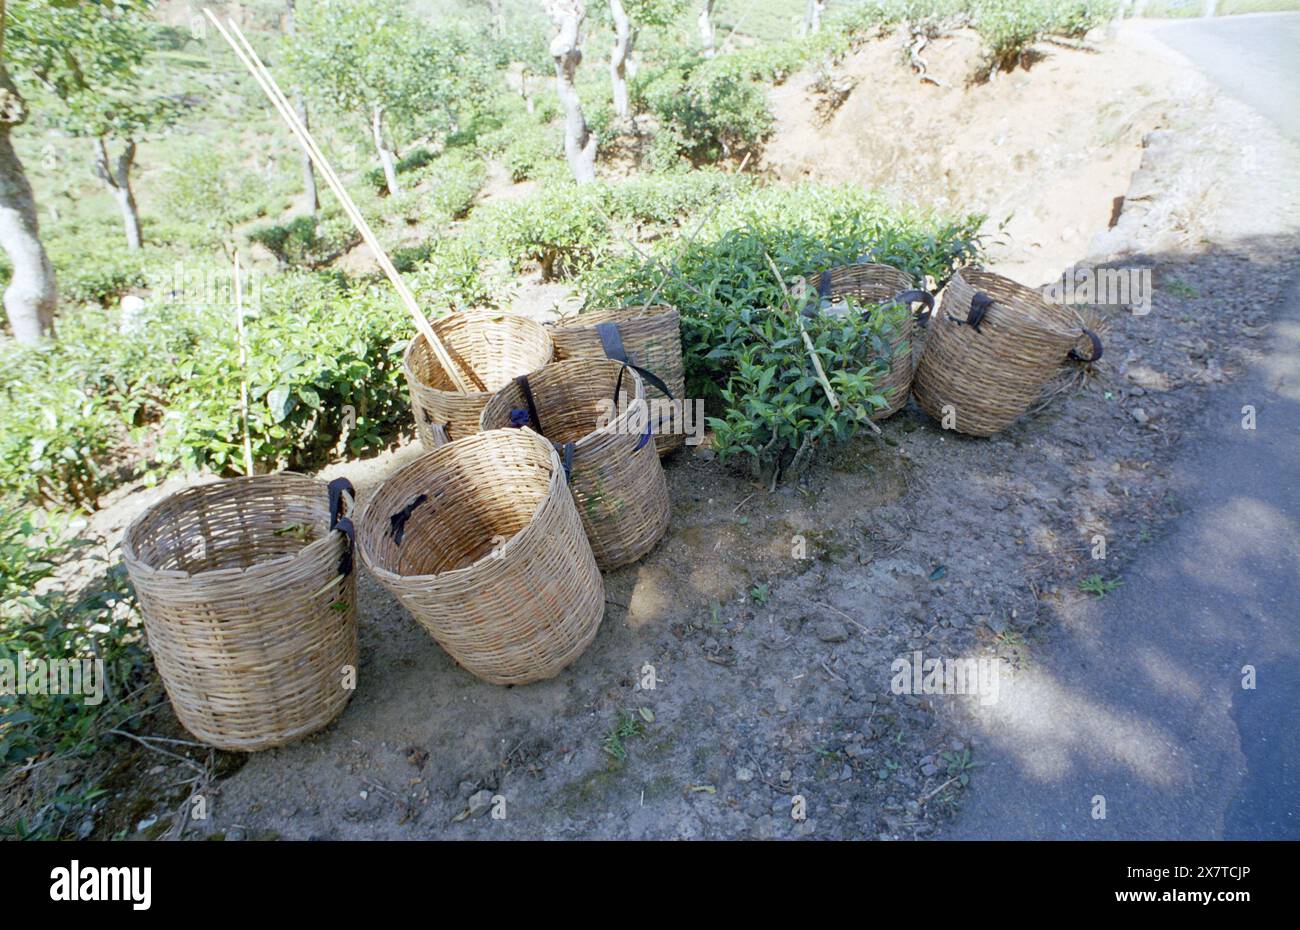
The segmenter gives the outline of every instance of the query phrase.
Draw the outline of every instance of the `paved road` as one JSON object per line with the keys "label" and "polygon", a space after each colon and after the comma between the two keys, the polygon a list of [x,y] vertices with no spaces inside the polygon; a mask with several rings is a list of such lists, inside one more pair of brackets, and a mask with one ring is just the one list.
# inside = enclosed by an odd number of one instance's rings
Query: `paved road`
{"label": "paved road", "polygon": [[1300,143],[1300,12],[1159,22],[1152,30],[1159,39],[1189,58],[1224,89],[1252,107],[1276,125],[1292,140]]}
{"label": "paved road", "polygon": [[[1056,633],[984,722],[987,739],[981,756],[989,763],[974,782],[965,810],[948,835],[955,838],[1251,839],[1300,837],[1300,279],[1276,312],[1269,356],[1241,380],[1214,393],[1203,412],[1199,435],[1178,462],[1185,512],[1165,538],[1149,546],[1125,572],[1127,584]],[[1224,87],[1300,142],[1300,13],[1162,24],[1155,33],[1193,60]],[[1256,408],[1257,430],[1242,430],[1242,408],[1247,403]],[[1255,688],[1243,688],[1243,667],[1254,667]],[[1096,797],[1105,798],[1106,819],[1092,817]]]}

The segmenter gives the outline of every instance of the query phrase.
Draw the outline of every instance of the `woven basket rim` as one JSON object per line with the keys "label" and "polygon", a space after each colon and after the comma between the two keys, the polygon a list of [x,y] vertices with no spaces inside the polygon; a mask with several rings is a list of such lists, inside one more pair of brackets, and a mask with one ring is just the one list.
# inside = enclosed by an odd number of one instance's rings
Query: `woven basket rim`
{"label": "woven basket rim", "polygon": [[[944,290],[944,294],[958,280],[972,290],[988,293],[979,283],[978,278],[993,279],[1000,286],[1011,290],[1018,299],[1035,306],[1041,313],[1027,312],[991,294],[994,300],[989,312],[998,309],[1013,318],[1009,321],[1020,327],[1036,330],[1066,339],[1082,337],[1083,322],[1076,311],[1070,310],[1078,319],[1080,332],[1076,333],[1061,328],[1049,318],[1055,312],[1053,307],[1037,290],[1005,276],[985,269],[967,267],[956,270]],[[938,306],[936,313],[944,308]],[[944,316],[948,319],[957,319],[950,316]]]}
{"label": "woven basket rim", "polygon": [[585,318],[589,318],[598,314],[627,314],[630,318],[657,315],[669,312],[680,312],[675,305],[664,303],[657,303],[649,305],[633,304],[618,306],[601,306],[583,307],[571,315],[559,317],[547,324],[559,328],[564,328],[579,323]]}
{"label": "woven basket rim", "polygon": [[340,549],[345,536],[331,530],[296,551],[244,567],[213,568],[192,572],[175,569],[161,569],[144,560],[138,552],[135,542],[144,522],[163,505],[183,497],[199,498],[219,489],[223,489],[242,484],[261,483],[284,483],[283,478],[310,482],[318,488],[322,496],[328,495],[328,485],[315,477],[293,472],[281,472],[272,474],[220,478],[180,488],[156,502],[135,517],[125,531],[120,544],[124,561],[134,569],[154,577],[177,579],[201,579],[205,581],[234,580],[277,572],[284,567],[297,561],[317,559],[327,548]]}
{"label": "woven basket rim", "polygon": [[[429,319],[430,326],[437,332],[438,324],[454,320],[499,322],[506,319],[524,321],[527,325],[535,327],[549,340],[550,336],[546,326],[530,317],[505,311],[494,311],[482,309],[451,312],[443,317]],[[405,375],[426,390],[437,394],[476,399],[494,396],[494,391],[475,391],[463,392],[436,387],[418,376],[411,365],[411,360],[416,347],[426,344],[424,335],[417,332],[410,340],[402,355],[402,363]],[[437,359],[431,359],[434,365],[438,364]]]}
{"label": "woven basket rim", "polygon": [[[624,434],[614,429],[615,426],[624,425],[638,405],[645,408],[647,418],[650,414],[643,378],[629,365],[626,372],[634,378],[634,400],[627,405],[622,413],[605,425],[585,434],[581,439],[574,441],[575,452],[584,451],[612,433]],[[547,369],[563,366],[589,364],[622,366],[624,364],[614,359],[576,357],[559,362],[552,362],[530,375],[539,374]],[[490,399],[480,417],[480,428],[486,431],[508,427],[484,427],[483,420],[492,401]],[[565,444],[558,444],[547,437],[541,436],[554,447],[560,448]],[[493,399],[508,387],[492,394]],[[523,427],[538,435],[531,427]]]}
{"label": "woven basket rim", "polygon": [[385,484],[396,480],[407,472],[437,464],[434,459],[449,458],[456,454],[455,449],[459,444],[499,440],[498,433],[522,433],[523,430],[494,429],[470,435],[438,447],[386,476],[379,488],[368,496],[358,515],[357,548],[365,565],[374,575],[392,579],[454,579],[459,576],[477,573],[485,563],[504,557],[511,546],[521,535],[533,526],[539,510],[558,489],[568,493],[567,487],[562,487],[564,471],[559,455],[552,443],[529,429],[528,433],[545,444],[551,458],[551,470],[546,491],[530,513],[526,523],[493,551],[465,565],[434,573],[399,573],[374,563],[364,542],[367,527],[371,524],[370,512]]}

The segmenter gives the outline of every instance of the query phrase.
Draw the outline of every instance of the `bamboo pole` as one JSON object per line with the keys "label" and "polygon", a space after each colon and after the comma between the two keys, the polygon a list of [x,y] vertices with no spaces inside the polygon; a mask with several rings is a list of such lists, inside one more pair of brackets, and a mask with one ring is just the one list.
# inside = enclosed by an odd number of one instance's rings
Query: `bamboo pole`
{"label": "bamboo pole", "polygon": [[837,412],[840,408],[840,403],[836,394],[829,382],[816,351],[815,346],[805,327],[802,314],[791,303],[789,293],[784,281],[776,265],[768,254],[764,251],[764,256],[784,295],[787,310],[793,314],[797,320],[802,339],[814,365],[816,375],[822,387],[833,410]]}
{"label": "bamboo pole", "polygon": [[234,291],[236,330],[239,355],[242,423],[243,427],[243,452],[245,468],[245,474],[250,476],[254,474],[249,421],[249,391],[247,365],[247,352],[245,335],[240,264],[238,251],[234,252]]}
{"label": "bamboo pole", "polygon": [[[228,20],[228,29],[208,8],[203,11],[253,77],[323,176],[366,243],[371,249],[437,360],[458,390],[470,394],[471,389],[445,347],[420,309],[417,302],[364,218],[309,132],[301,123],[287,99],[234,20]],[[480,389],[485,389],[481,380],[471,370],[470,375]]]}

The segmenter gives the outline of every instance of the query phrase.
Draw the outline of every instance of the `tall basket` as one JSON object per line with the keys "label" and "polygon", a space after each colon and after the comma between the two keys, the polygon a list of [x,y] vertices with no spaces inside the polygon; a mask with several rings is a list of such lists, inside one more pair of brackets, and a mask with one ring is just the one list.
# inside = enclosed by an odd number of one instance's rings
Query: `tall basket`
{"label": "tall basket", "polygon": [[[653,408],[670,398],[685,404],[685,384],[679,312],[671,306],[658,305],[647,307],[629,307],[586,311],[576,317],[559,320],[552,327],[556,362],[575,358],[611,358],[632,363],[645,376],[647,397]],[[681,430],[665,432],[656,428],[655,443],[659,455],[663,456],[682,447],[686,437]],[[657,423],[667,418],[654,417]]]}
{"label": "tall basket", "polygon": [[480,422],[483,430],[528,426],[547,437],[561,453],[582,522],[600,568],[604,571],[634,562],[650,551],[667,529],[670,511],[667,481],[651,438],[645,388],[641,379],[631,367],[615,360],[578,358],[554,363],[503,388],[487,403]]}
{"label": "tall basket", "polygon": [[430,351],[423,335],[417,335],[408,346],[403,361],[418,436],[424,448],[431,450],[445,442],[477,433],[482,409],[492,394],[517,376],[537,370],[552,360],[554,346],[548,328],[524,316],[486,311],[468,311],[430,322],[434,331],[446,347],[466,381],[478,389],[467,394],[458,391]]}
{"label": "tall basket", "polygon": [[329,485],[297,474],[239,478],[186,488],[153,505],[128,527],[122,543],[124,560],[139,601],[150,648],[179,721],[200,740],[225,750],[252,751],[284,744],[326,726],[342,711],[352,693],[358,656],[350,520],[342,514],[352,487],[343,479]]}
{"label": "tall basket", "polygon": [[913,383],[913,394],[921,407],[932,417],[962,433],[984,437],[996,434],[1025,413],[1041,394],[1044,386],[1067,361],[1095,362],[1102,356],[1102,340],[1070,308],[1047,301],[1040,293],[991,272],[966,269],[956,272],[943,293],[940,307],[932,320]]}
{"label": "tall basket", "polygon": [[[880,304],[890,302],[922,303],[926,307],[919,319],[923,321],[933,307],[933,298],[927,292],[914,289],[911,275],[889,265],[862,262],[838,267],[811,276],[808,281],[823,301],[846,297],[862,303]],[[877,387],[886,400],[886,405],[871,416],[873,420],[884,419],[901,410],[907,403],[916,362],[914,348],[918,317],[908,314],[902,321],[890,341],[887,373]]]}
{"label": "tall basket", "polygon": [[369,497],[358,519],[358,547],[369,570],[461,666],[486,681],[499,684],[522,684],[552,677],[580,656],[595,636],[604,612],[604,585],[569,489],[560,458],[551,443],[529,430],[491,430],[445,444],[394,473]]}

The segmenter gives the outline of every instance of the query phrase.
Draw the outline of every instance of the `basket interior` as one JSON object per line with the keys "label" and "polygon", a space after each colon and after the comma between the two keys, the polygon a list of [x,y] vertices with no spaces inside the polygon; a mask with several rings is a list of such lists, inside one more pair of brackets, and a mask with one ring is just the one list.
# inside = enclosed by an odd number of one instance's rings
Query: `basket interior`
{"label": "basket interior", "polygon": [[295,554],[328,533],[329,519],[326,496],[308,478],[300,488],[298,482],[261,479],[237,480],[192,488],[161,501],[134,528],[130,540],[136,559],[155,570],[184,572],[191,574],[221,569],[244,569],[266,561]]}
{"label": "basket interior", "polygon": [[[506,316],[498,319],[467,315],[449,318],[435,325],[435,330],[468,383],[470,371],[477,375],[489,392],[498,390],[517,376],[535,371],[550,361],[552,347],[542,326],[525,318]],[[410,359],[411,372],[423,383],[438,390],[456,392],[457,388],[433,355],[423,335],[418,335]]]}
{"label": "basket interior", "polygon": [[[477,435],[443,447],[394,475],[369,503],[362,526],[363,542],[375,565],[399,575],[435,575],[467,567],[486,557],[527,526],[551,487],[552,459],[544,444],[515,431],[497,431]],[[425,500],[412,508],[404,526],[400,546],[391,533],[391,517],[414,503],[422,495]]]}
{"label": "basket interior", "polygon": [[[554,364],[529,376],[529,383],[546,438],[559,447],[569,442],[577,443],[611,421],[609,415],[622,365],[618,362],[593,359]],[[516,409],[525,410],[527,405],[521,388],[513,383],[497,394],[485,409],[483,425],[486,430],[511,427],[511,412]],[[623,372],[617,403],[619,414],[623,414],[635,395],[636,376],[630,369]]]}

